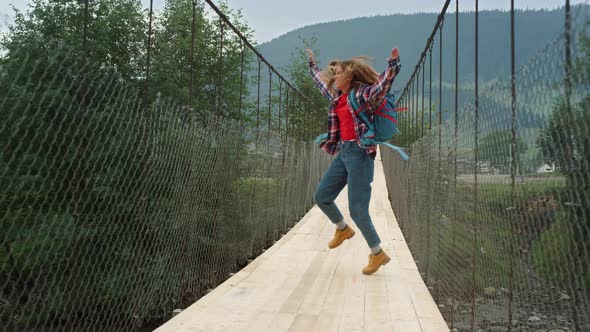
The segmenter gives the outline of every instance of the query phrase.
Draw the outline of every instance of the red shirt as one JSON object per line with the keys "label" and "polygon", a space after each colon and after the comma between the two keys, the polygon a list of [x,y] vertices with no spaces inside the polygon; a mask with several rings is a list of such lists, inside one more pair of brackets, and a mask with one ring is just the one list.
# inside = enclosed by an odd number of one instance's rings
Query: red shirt
{"label": "red shirt", "polygon": [[340,140],[351,140],[356,139],[356,136],[353,119],[347,103],[347,99],[348,95],[343,93],[339,99],[338,104],[335,111],[338,117],[339,122],[340,126]]}

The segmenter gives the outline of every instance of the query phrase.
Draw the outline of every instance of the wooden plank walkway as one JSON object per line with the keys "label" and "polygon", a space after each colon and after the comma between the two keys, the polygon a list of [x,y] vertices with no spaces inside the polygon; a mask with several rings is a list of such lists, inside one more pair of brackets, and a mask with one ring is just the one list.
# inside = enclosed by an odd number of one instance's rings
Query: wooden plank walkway
{"label": "wooden plank walkway", "polygon": [[326,245],[333,235],[334,227],[316,205],[300,222],[263,254],[204,297],[156,330],[160,332],[171,331],[347,331],[445,332],[449,330],[420,276],[390,207],[382,165],[378,156],[375,165],[375,176],[370,208],[370,212],[382,242],[382,246],[393,260],[372,276],[364,276],[360,270],[367,264],[369,251],[366,243],[360,232],[348,216],[347,187],[336,200],[349,224],[355,228],[356,235],[331,251]]}

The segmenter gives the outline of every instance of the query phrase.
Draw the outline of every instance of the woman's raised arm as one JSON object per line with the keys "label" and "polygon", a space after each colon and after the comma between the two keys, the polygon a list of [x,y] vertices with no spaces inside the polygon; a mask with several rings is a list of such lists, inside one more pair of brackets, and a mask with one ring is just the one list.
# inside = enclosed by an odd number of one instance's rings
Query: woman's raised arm
{"label": "woman's raised arm", "polygon": [[309,70],[312,77],[316,85],[320,90],[323,95],[331,102],[332,102],[334,98],[328,89],[327,85],[321,78],[321,73],[317,67],[314,55],[312,50],[308,48],[306,50],[309,56]]}
{"label": "woman's raised arm", "polygon": [[380,103],[384,99],[390,88],[395,78],[399,72],[401,67],[399,59],[399,52],[397,48],[393,48],[391,52],[391,56],[388,60],[388,65],[386,69],[379,77],[376,82],[363,92],[363,96],[366,101],[374,105]]}

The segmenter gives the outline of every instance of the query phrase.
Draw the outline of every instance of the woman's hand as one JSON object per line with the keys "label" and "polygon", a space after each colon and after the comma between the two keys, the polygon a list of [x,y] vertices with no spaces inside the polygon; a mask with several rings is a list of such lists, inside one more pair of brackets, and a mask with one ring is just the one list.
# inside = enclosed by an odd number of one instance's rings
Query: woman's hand
{"label": "woman's hand", "polygon": [[315,58],[313,52],[310,48],[307,48],[306,51],[309,57],[309,61],[315,63]]}
{"label": "woman's hand", "polygon": [[397,48],[395,47],[394,47],[391,52],[390,60],[391,58],[391,60],[395,60],[395,59],[399,58],[399,52]]}

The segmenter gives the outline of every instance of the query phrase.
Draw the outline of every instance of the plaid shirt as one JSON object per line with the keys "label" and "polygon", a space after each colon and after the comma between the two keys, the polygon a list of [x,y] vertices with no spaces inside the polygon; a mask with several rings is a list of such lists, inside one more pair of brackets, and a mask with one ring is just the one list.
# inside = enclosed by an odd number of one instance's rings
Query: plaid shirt
{"label": "plaid shirt", "polygon": [[[398,58],[393,60],[389,59],[387,68],[373,85],[363,84],[355,90],[355,94],[359,110],[366,113],[371,122],[373,119],[373,111],[371,105],[379,105],[383,100],[390,89],[394,79],[399,72],[401,66]],[[330,92],[327,86],[320,78],[320,72],[315,62],[310,61],[309,68],[312,78],[324,96],[330,101],[330,105],[328,113],[328,137],[320,143],[320,147],[325,151],[332,155],[337,153],[339,149],[337,144],[340,140],[340,126],[336,110],[338,99],[343,92],[334,88],[334,92]],[[357,142],[360,147],[360,139],[367,130],[367,126],[355,115],[353,109],[348,100],[347,101],[349,110],[352,115]],[[368,154],[375,152],[377,148],[375,144],[364,147]]]}

